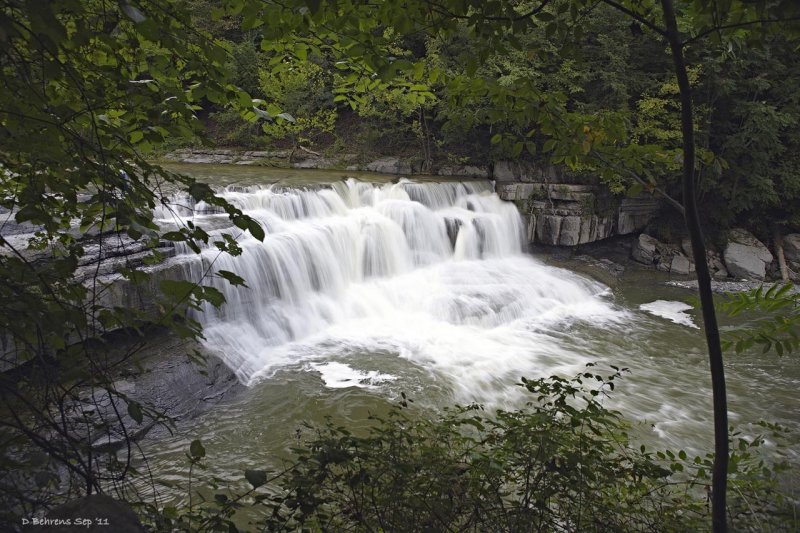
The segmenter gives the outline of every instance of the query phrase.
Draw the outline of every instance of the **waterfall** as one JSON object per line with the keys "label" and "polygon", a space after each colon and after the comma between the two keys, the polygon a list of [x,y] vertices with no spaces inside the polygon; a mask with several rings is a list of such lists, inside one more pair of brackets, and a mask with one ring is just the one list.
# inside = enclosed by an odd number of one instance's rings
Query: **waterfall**
{"label": "waterfall", "polygon": [[[489,183],[476,181],[373,184],[350,179],[315,188],[267,187],[228,187],[218,193],[261,223],[267,234],[262,243],[244,233],[237,238],[243,251],[240,257],[232,257],[209,246],[198,256],[189,252],[175,259],[185,261],[188,279],[198,280],[206,273],[226,269],[244,277],[248,287],[234,287],[218,277],[206,277],[203,282],[222,290],[228,302],[218,309],[208,306],[196,318],[204,325],[205,345],[223,359],[245,384],[269,376],[281,367],[302,365],[322,373],[327,362],[338,371],[359,354],[388,353],[452,378],[457,387],[476,389],[490,387],[493,381],[528,374],[539,358],[564,356],[563,364],[575,366],[590,358],[557,349],[558,341],[552,334],[553,325],[578,321],[619,320],[622,314],[602,297],[606,287],[560,269],[548,267],[526,254],[522,220],[514,204],[500,200]],[[164,224],[172,217],[190,217],[211,232],[239,231],[231,227],[225,215],[184,198],[175,201],[183,207],[155,212]],[[382,368],[373,368],[371,376],[381,375]]]}

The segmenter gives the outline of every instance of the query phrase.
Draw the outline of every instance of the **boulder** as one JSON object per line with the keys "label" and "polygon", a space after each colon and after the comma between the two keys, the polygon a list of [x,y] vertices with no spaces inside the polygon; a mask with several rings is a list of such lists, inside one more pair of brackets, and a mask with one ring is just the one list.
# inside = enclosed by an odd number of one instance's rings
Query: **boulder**
{"label": "boulder", "polygon": [[725,266],[720,257],[718,253],[709,252],[708,265],[711,273],[714,278],[725,278],[729,277],[729,273]]}
{"label": "boulder", "polygon": [[656,259],[656,252],[659,241],[652,237],[643,233],[634,242],[631,252],[632,258],[636,261],[649,266],[653,265]]}
{"label": "boulder", "polygon": [[729,235],[729,241],[724,251],[723,256],[727,269],[732,276],[741,279],[764,280],[767,267],[772,261],[773,257],[767,247],[746,230],[740,229],[733,229]]}
{"label": "boulder", "polygon": [[386,157],[371,162],[366,165],[366,170],[373,172],[388,174],[412,174],[414,170],[411,163],[394,157]]}
{"label": "boulder", "polygon": [[681,249],[685,255],[685,256],[689,258],[693,261],[693,253],[691,241],[690,237],[684,237],[681,241]]}
{"label": "boulder", "polygon": [[795,263],[800,263],[800,233],[794,233],[783,236],[784,255],[787,261]]}
{"label": "boulder", "polygon": [[658,213],[661,205],[658,199],[648,195],[641,195],[633,198],[628,197],[622,199],[619,205],[616,234],[623,235],[633,233],[643,230],[647,225]]}
{"label": "boulder", "polygon": [[684,275],[689,275],[690,273],[695,271],[695,265],[683,254],[679,252],[672,256],[670,267],[670,272],[675,274]]}

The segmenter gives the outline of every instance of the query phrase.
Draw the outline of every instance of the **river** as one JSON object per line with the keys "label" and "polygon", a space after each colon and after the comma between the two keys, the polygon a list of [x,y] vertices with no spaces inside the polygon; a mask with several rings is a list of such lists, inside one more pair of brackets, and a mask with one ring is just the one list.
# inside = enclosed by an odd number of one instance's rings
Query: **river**
{"label": "river", "polygon": [[[201,438],[208,452],[208,469],[201,474],[229,480],[234,487],[244,487],[242,472],[245,468],[277,469],[289,454],[288,449],[307,433],[301,422],[324,422],[326,415],[353,428],[363,426],[369,413],[381,412],[405,392],[422,412],[455,403],[479,402],[490,408],[515,408],[527,400],[518,379],[575,374],[594,361],[602,369],[614,365],[632,369],[606,402],[635,424],[635,438],[651,446],[702,454],[711,449],[711,391],[703,338],[694,309],[685,309],[693,294],[663,284],[666,275],[633,269],[611,286],[529,254],[516,206],[496,198],[488,181],[428,179],[402,180],[392,177],[347,173],[183,165],[174,167],[221,188],[221,194],[264,225],[267,236],[262,244],[248,235],[238,235],[243,256],[234,259],[209,246],[199,257],[189,252],[172,260],[183,263],[187,277],[195,280],[211,270],[230,270],[244,277],[249,288],[235,288],[218,278],[207,279],[224,293],[228,302],[219,310],[209,308],[197,316],[205,328],[204,350],[222,359],[248,388],[172,435],[143,443],[151,468],[166,500],[185,500],[188,469],[185,456],[190,440]],[[800,430],[800,366],[795,355],[749,354],[727,356],[730,416],[747,437],[758,430],[752,424],[765,418]],[[219,232],[229,225],[224,216],[180,198],[172,209],[156,213],[164,226],[189,220]],[[724,328],[741,327],[741,323],[722,320]],[[787,450],[796,461],[797,449]]]}

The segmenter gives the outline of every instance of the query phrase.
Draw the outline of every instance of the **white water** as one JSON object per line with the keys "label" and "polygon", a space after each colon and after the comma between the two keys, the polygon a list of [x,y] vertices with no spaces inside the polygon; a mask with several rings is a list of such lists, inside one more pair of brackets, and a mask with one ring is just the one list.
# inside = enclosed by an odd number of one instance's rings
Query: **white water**
{"label": "white water", "polygon": [[[205,345],[220,356],[244,383],[251,384],[289,366],[320,373],[331,388],[367,380],[373,386],[390,380],[363,358],[367,354],[390,354],[447,381],[459,400],[501,401],[510,394],[508,385],[522,377],[577,372],[597,354],[582,352],[566,342],[571,326],[621,328],[629,315],[609,301],[605,286],[561,269],[548,267],[523,253],[523,225],[515,205],[501,201],[486,182],[372,184],[349,180],[321,189],[228,188],[220,194],[262,223],[268,235],[262,243],[245,234],[238,238],[244,254],[233,258],[210,247],[202,252],[202,261],[189,253],[185,258],[190,279],[199,280],[206,271],[228,270],[244,277],[249,288],[233,287],[217,277],[203,280],[223,291],[228,302],[219,310],[208,307],[197,318],[204,324]],[[196,205],[193,220],[205,227],[223,227],[227,218]],[[190,208],[177,209],[181,217],[192,217]],[[166,209],[156,215],[168,219]]]}
{"label": "white water", "polygon": [[664,318],[674,323],[697,329],[699,329],[691,316],[686,311],[693,309],[693,306],[683,302],[675,301],[657,300],[652,302],[640,305],[640,309],[659,317]]}

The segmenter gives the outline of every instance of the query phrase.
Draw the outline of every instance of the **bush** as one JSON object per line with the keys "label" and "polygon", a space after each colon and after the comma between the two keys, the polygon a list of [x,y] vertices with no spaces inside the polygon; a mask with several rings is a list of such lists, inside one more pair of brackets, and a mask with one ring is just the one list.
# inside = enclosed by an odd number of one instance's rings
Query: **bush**
{"label": "bush", "polygon": [[[246,478],[255,488],[234,498],[217,493],[214,503],[160,524],[169,528],[228,530],[235,526],[232,515],[247,502],[266,516],[256,525],[263,531],[454,531],[709,531],[708,474],[714,456],[690,458],[683,452],[653,452],[631,446],[626,425],[618,413],[602,406],[602,399],[626,369],[614,369],[609,376],[585,372],[570,380],[558,377],[522,382],[534,398],[524,409],[490,414],[477,404],[448,410],[431,420],[409,410],[406,398],[385,417],[373,417],[375,425],[360,436],[329,421],[305,446],[296,450],[297,462],[267,482],[267,472],[247,471]],[[761,436],[751,440],[737,438],[733,451],[729,515],[736,530],[794,530],[798,525],[794,504],[782,497],[776,476],[785,465],[768,465],[754,452],[765,440]],[[765,425],[771,436],[784,432],[777,426]]]}

